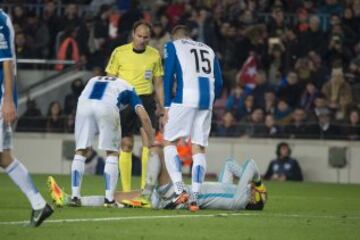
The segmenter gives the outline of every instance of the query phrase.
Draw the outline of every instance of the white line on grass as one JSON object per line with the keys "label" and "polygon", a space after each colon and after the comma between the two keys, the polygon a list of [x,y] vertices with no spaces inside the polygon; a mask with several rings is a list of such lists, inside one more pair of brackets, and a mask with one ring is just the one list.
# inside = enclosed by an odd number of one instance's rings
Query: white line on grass
{"label": "white line on grass", "polygon": [[[197,215],[193,214],[183,215],[173,215],[151,216],[144,216],[122,217],[115,217],[93,218],[83,218],[67,219],[63,219],[47,220],[46,223],[63,223],[86,222],[98,222],[117,221],[140,220],[168,219],[175,218],[191,218],[222,217],[241,216],[270,217],[293,218],[308,218],[331,219],[343,219],[360,220],[360,216],[344,216],[318,215],[309,215],[287,214],[276,214],[254,213],[220,213],[218,214],[207,214]],[[0,225],[22,225],[28,223],[28,221],[11,221],[7,222],[0,222]]]}

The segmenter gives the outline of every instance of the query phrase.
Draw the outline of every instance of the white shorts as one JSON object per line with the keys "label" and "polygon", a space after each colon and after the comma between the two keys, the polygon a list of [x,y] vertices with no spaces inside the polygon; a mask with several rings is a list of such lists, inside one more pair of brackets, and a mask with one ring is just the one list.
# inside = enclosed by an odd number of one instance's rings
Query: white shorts
{"label": "white shorts", "polygon": [[208,145],[208,140],[211,128],[211,124],[212,110],[201,110],[197,108],[192,107],[188,107],[176,104],[171,104],[168,114],[168,121],[164,127],[164,139],[168,141],[174,141],[180,138],[191,138],[191,142],[199,145],[205,147]]}
{"label": "white shorts", "polygon": [[99,139],[98,148],[102,150],[108,151],[112,151],[119,152],[119,142],[121,138],[120,117],[118,108],[96,101],[92,100],[79,100],[77,108],[75,124],[75,132],[76,150],[85,149],[91,146],[94,139],[97,134],[99,134]]}
{"label": "white shorts", "polygon": [[[12,149],[12,129],[11,125],[6,125],[3,118],[2,111],[0,111],[0,152],[3,152],[3,150]],[[0,108],[2,107],[0,104]]]}

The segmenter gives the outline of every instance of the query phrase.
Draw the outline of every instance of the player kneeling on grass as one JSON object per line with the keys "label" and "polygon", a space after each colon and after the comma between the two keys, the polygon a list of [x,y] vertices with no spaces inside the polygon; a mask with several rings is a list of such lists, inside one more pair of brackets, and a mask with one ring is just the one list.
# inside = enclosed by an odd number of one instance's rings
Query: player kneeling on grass
{"label": "player kneeling on grass", "polygon": [[[220,174],[217,182],[204,182],[200,189],[199,198],[199,207],[203,209],[214,209],[237,210],[245,209],[252,210],[262,210],[267,200],[267,192],[265,187],[261,180],[258,168],[254,160],[250,159],[245,161],[241,164],[233,160],[229,160],[225,161],[224,166]],[[154,171],[150,171],[149,167],[147,173],[148,183],[151,183],[153,177],[157,180],[157,186],[149,193],[147,190],[127,193],[121,192],[117,192],[115,196],[117,201],[122,203],[128,207],[151,208],[166,209],[172,199],[174,193],[174,189],[166,170],[159,164],[158,174]],[[70,197],[58,186],[53,178],[49,176],[50,190],[53,201],[59,206],[69,205]],[[82,198],[82,206],[101,206],[103,196],[88,196]],[[188,208],[187,203],[178,206],[177,208]],[[234,177],[240,178],[238,184],[233,183]],[[162,158],[162,152],[160,147],[158,151],[160,158]],[[191,186],[187,185],[186,188],[191,194]]]}
{"label": "player kneeling on grass", "polygon": [[152,143],[154,138],[150,120],[148,114],[144,109],[140,99],[133,89],[126,81],[113,77],[99,76],[90,79],[79,98],[76,115],[75,126],[75,132],[76,150],[71,169],[71,187],[72,191],[71,198],[69,205],[74,206],[81,206],[81,186],[85,165],[86,153],[91,146],[96,134],[99,134],[99,149],[106,151],[106,157],[104,170],[105,186],[105,197],[102,202],[106,206],[113,206],[116,204],[114,195],[117,184],[119,172],[118,167],[118,152],[121,133],[119,111],[130,105],[139,117],[150,143]]}

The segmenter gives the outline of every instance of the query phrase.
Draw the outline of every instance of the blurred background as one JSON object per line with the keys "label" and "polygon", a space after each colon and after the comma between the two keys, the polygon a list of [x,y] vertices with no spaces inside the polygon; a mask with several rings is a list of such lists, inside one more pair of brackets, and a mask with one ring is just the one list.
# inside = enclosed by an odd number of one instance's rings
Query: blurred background
{"label": "blurred background", "polygon": [[[102,74],[112,51],[115,47],[128,42],[133,23],[142,18],[154,25],[150,44],[162,53],[163,44],[170,40],[170,30],[176,24],[184,24],[190,27],[193,39],[206,43],[214,49],[219,57],[223,73],[224,87],[222,97],[215,102],[209,152],[209,171],[215,173],[221,165],[222,160],[229,157],[241,160],[252,157],[258,162],[263,173],[272,159],[280,158],[277,149],[279,142],[286,141],[292,150],[291,154],[300,164],[305,180],[333,182],[360,182],[360,162],[358,158],[360,151],[360,0],[157,0],[107,0],[101,1],[81,0],[75,1],[57,0],[1,0],[0,7],[11,16],[14,26],[18,73],[17,78],[19,105],[19,117],[15,130],[15,149],[32,172],[68,173],[68,158],[72,159],[74,121],[77,99],[87,80],[92,76]],[[44,158],[41,153],[45,148],[51,157]]]}

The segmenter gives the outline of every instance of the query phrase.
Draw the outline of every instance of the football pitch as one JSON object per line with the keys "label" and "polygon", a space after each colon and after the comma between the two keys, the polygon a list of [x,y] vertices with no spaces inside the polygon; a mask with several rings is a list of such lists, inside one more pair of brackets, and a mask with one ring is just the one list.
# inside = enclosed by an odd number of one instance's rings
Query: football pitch
{"label": "football pitch", "polygon": [[[49,239],[54,240],[81,239],[138,239],[142,240],[159,239],[192,239],[242,239],[246,240],[261,239],[315,239],[352,239],[356,240],[360,239],[360,185],[350,185],[310,183],[283,183],[265,182],[269,192],[269,198],[264,211],[244,211],[202,210],[194,214],[184,210],[123,209],[87,208],[57,208],[51,218],[37,229],[24,227],[24,223],[28,221],[30,216],[30,206],[26,199],[5,174],[0,174],[0,240],[15,239]],[[85,176],[83,184],[82,195],[93,194],[99,195],[103,193],[103,177]],[[46,184],[47,175],[33,175],[34,181],[43,195],[49,199]],[[64,186],[69,192],[70,184],[70,176],[55,176],[60,186]],[[133,178],[133,185],[138,186],[139,178]]]}

